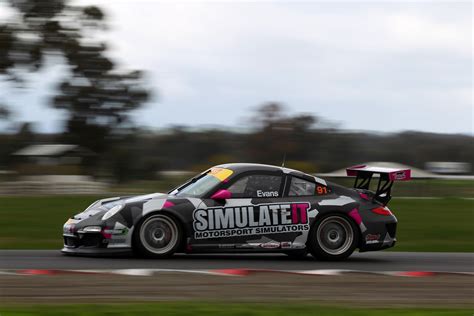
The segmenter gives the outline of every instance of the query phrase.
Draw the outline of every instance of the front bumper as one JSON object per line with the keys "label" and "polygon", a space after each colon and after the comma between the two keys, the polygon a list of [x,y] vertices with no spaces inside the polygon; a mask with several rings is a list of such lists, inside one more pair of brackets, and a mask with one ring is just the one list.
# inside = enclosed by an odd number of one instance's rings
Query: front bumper
{"label": "front bumper", "polygon": [[63,234],[64,242],[64,246],[61,250],[62,253],[68,255],[95,255],[99,256],[104,255],[132,254],[132,249],[129,247],[110,247],[109,240],[105,239],[100,233],[90,233],[86,234]]}

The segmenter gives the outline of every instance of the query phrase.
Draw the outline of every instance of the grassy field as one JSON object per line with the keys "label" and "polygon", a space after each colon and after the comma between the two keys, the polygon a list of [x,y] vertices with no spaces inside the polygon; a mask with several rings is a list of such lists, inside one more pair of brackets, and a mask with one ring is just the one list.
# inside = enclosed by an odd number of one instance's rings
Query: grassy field
{"label": "grassy field", "polygon": [[474,252],[474,200],[470,200],[451,198],[445,198],[441,199],[396,199],[392,200],[389,206],[399,220],[397,235],[398,244],[391,250],[398,251],[413,251]]}
{"label": "grassy field", "polygon": [[[445,198],[441,199],[394,199],[389,205],[399,219],[398,238],[399,242],[393,250],[398,251],[440,251],[463,252],[474,252],[474,201],[454,198]],[[0,249],[58,249],[62,247],[62,225],[70,216],[81,211],[99,197],[95,196],[49,196],[47,197],[0,197],[0,221],[3,225],[0,235]]]}
{"label": "grassy field", "polygon": [[172,302],[174,303],[113,304],[95,305],[65,304],[27,306],[29,307],[17,306],[0,307],[0,314],[3,316],[24,315],[43,315],[47,316],[60,315],[85,315],[89,316],[100,315],[164,315],[187,316],[195,316],[204,315],[208,316],[217,315],[231,316],[244,315],[265,316],[270,315],[275,316],[282,315],[341,315],[348,316],[352,315],[356,316],[385,315],[424,315],[444,316],[453,315],[472,315],[472,310],[454,309],[416,309],[402,308],[388,309],[374,308],[346,308],[322,306],[311,304],[255,304],[243,303],[239,304],[233,303],[192,303]]}

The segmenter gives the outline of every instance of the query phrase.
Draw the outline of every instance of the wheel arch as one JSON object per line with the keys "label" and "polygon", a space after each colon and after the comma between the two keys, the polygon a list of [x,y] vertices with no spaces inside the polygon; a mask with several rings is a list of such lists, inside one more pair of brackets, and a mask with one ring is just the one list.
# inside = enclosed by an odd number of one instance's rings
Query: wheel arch
{"label": "wheel arch", "polygon": [[178,252],[185,250],[186,240],[188,236],[185,224],[184,219],[171,210],[172,209],[164,208],[163,209],[159,209],[151,211],[144,215],[140,219],[134,226],[132,240],[132,248],[135,246],[134,243],[136,236],[139,232],[139,229],[136,229],[148,218],[155,215],[159,214],[166,215],[172,218],[176,223],[180,227],[178,228],[183,235],[181,239],[181,243],[178,248]]}
{"label": "wheel arch", "polygon": [[[350,221],[356,228],[356,232],[358,236],[358,240],[357,249],[359,248],[362,242],[362,238],[363,234],[360,227],[354,219],[350,216],[348,211],[338,210],[329,210],[322,213],[320,212],[315,218],[312,223],[310,227],[310,231],[314,229],[317,224],[324,218],[329,216],[338,215],[339,215]],[[308,233],[308,238],[306,242],[306,245],[309,241],[309,237],[310,235]]]}

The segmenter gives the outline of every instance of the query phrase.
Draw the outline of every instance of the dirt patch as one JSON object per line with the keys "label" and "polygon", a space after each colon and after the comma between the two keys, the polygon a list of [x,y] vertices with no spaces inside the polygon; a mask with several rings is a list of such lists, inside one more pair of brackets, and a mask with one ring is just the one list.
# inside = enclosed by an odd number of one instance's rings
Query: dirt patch
{"label": "dirt patch", "polygon": [[74,275],[30,276],[0,275],[0,303],[91,303],[149,301],[170,301],[179,300],[259,302],[308,301],[324,304],[335,304],[369,306],[415,306],[474,307],[474,276],[439,276],[423,278],[410,278],[372,275],[350,274],[343,276],[307,276],[276,273],[265,273],[239,277],[163,273],[150,277],[143,277],[110,275],[94,275],[90,274]]}

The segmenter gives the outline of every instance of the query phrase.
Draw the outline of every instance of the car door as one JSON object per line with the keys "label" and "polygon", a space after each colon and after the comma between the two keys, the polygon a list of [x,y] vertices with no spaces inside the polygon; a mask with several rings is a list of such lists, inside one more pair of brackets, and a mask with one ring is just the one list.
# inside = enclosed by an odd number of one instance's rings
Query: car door
{"label": "car door", "polygon": [[205,200],[206,209],[199,211],[199,216],[194,218],[195,222],[195,237],[197,243],[202,243],[202,239],[207,239],[211,248],[243,250],[269,250],[281,248],[291,248],[296,237],[309,230],[307,215],[309,208],[309,203],[290,202],[283,194],[287,177],[283,172],[251,172],[242,174],[220,188],[229,191],[231,197],[223,201]]}

